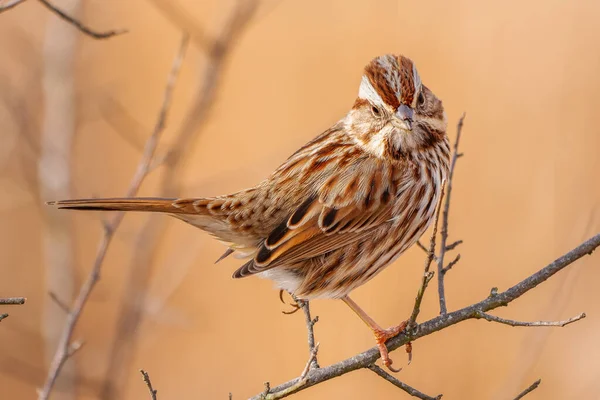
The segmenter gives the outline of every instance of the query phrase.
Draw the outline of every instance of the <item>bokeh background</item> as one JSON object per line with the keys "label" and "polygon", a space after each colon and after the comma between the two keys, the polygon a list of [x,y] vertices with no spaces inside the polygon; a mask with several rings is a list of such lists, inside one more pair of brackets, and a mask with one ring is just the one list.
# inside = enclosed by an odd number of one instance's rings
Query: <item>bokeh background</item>
{"label": "bokeh background", "polygon": [[[458,118],[467,111],[461,147],[465,154],[457,166],[450,220],[450,239],[463,239],[460,262],[447,277],[447,300],[452,310],[483,299],[494,285],[504,290],[600,230],[600,128],[597,121],[600,107],[600,4],[596,1],[379,1],[263,0],[250,23],[231,49],[206,118],[189,126],[195,139],[186,144],[180,165],[166,189],[162,180],[169,168],[158,166],[141,188],[141,195],[156,195],[164,189],[183,196],[217,195],[248,187],[266,176],[294,150],[341,118],[354,102],[363,66],[373,57],[387,52],[402,53],[415,60],[424,82],[445,102],[452,140]],[[69,304],[92,266],[105,214],[55,212],[41,204],[56,197],[118,196],[125,193],[157,117],[168,72],[185,25],[216,36],[236,5],[230,1],[54,0],[56,4],[97,30],[127,28],[129,33],[106,40],[92,40],[55,17],[37,2],[30,0],[0,15],[0,295],[28,297],[27,305],[0,310],[11,314],[0,326],[0,385],[3,399],[32,399],[43,382],[66,315],[48,296],[49,290]],[[174,219],[128,214],[109,249],[101,277],[74,335],[86,344],[69,362],[53,396],[57,399],[140,399],[149,396],[137,370],[147,369],[162,399],[207,399],[246,398],[262,391],[265,380],[275,385],[299,375],[307,359],[306,332],[302,314],[286,315],[271,282],[253,278],[232,281],[230,275],[241,263],[233,258],[213,264],[225,248],[206,235]],[[589,318],[564,328],[517,328],[471,320],[414,342],[414,360],[408,368],[403,350],[392,353],[397,365],[406,367],[397,377],[432,396],[442,392],[447,399],[510,399],[539,377],[543,383],[528,399],[600,399],[600,326],[599,255],[583,259],[496,315],[522,320],[565,319],[585,310]],[[354,298],[384,326],[398,323],[410,314],[422,271],[424,253],[413,248],[378,277],[355,292]],[[341,301],[313,301],[320,365],[330,364],[373,346],[372,334]],[[159,153],[173,145],[200,90],[210,60],[201,46],[188,49]],[[368,370],[360,370],[299,393],[297,399],[384,399],[409,397]],[[429,319],[438,313],[434,283],[426,295],[421,319]]]}

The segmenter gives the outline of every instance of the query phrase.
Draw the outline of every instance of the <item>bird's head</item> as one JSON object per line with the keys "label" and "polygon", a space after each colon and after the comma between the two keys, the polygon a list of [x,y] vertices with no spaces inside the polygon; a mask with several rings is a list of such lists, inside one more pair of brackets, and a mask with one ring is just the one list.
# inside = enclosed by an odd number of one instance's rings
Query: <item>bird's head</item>
{"label": "bird's head", "polygon": [[400,159],[408,153],[423,150],[435,145],[444,139],[446,134],[446,118],[441,101],[422,83],[416,68],[411,60],[403,56],[385,55],[374,59],[365,67],[360,86],[358,96],[353,107],[346,117],[346,131],[355,138],[357,144],[376,156],[384,158]]}

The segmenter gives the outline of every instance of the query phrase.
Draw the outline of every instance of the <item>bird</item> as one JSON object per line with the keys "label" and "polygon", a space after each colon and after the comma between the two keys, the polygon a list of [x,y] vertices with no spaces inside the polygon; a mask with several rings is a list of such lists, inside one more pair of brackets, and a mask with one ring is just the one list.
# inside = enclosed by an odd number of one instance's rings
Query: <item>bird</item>
{"label": "bird", "polygon": [[319,298],[342,299],[373,331],[384,366],[395,372],[385,342],[406,329],[407,321],[387,329],[381,328],[349,295],[353,290],[369,281],[395,260],[421,237],[431,224],[449,171],[450,147],[447,135],[447,119],[442,103],[422,81],[413,61],[402,55],[386,54],[373,59],[365,66],[359,85],[358,95],[348,113],[331,127],[301,147],[263,181],[252,187],[229,195],[193,198],[98,198],[53,201],[46,203],[61,209],[139,211],[164,213],[184,221],[208,233],[228,247],[219,261],[231,254],[248,260],[232,274],[234,279],[254,275],[274,281],[277,288],[287,291],[302,302]]}

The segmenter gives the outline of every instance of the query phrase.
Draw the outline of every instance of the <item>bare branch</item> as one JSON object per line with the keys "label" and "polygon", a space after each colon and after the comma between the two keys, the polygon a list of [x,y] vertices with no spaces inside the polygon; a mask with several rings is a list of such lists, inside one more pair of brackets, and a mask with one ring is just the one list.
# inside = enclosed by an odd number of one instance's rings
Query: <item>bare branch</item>
{"label": "bare branch", "polygon": [[0,321],[1,321],[9,316],[9,314],[3,313],[4,314],[0,314]]}
{"label": "bare branch", "polygon": [[427,400],[438,400],[442,398],[441,394],[435,397],[432,397],[425,394],[402,382],[384,370],[380,367],[374,364],[366,367],[381,377],[407,393],[412,396],[420,399]]}
{"label": "bare branch", "polygon": [[586,317],[586,313],[582,313],[566,320],[558,321],[536,321],[528,322],[518,321],[506,319],[488,314],[484,312],[478,312],[475,314],[475,318],[480,319],[484,319],[491,322],[495,322],[515,327],[563,327],[572,323],[580,320]]}
{"label": "bare branch", "polygon": [[[428,255],[429,253],[429,249],[424,246],[419,239],[416,244],[418,248],[419,247],[422,250]],[[436,261],[437,263],[437,257],[434,253],[433,257],[433,261]]]}
{"label": "bare branch", "polygon": [[[485,312],[507,305],[511,302],[520,297],[579,259],[592,253],[600,244],[600,233],[599,233],[549,264],[545,267],[503,292],[493,294],[479,302],[450,313],[440,315],[430,320],[420,324],[413,330],[403,332],[386,342],[388,349],[392,351],[408,343],[469,319],[477,318],[478,313]],[[298,378],[292,380],[271,389],[272,393],[286,392],[284,397],[317,384],[359,369],[366,368],[373,364],[380,356],[378,348],[374,347],[352,357],[329,366],[309,371],[302,386],[297,388]],[[258,400],[262,397],[258,395],[251,398],[253,400]]]}
{"label": "bare branch", "polygon": [[444,274],[448,272],[458,261],[460,261],[461,256],[462,255],[458,254],[457,255],[446,267],[442,269],[442,273]]}
{"label": "bare branch", "polygon": [[41,3],[48,9],[57,15],[65,21],[77,28],[81,32],[96,39],[106,39],[116,35],[119,35],[127,32],[127,30],[112,30],[103,32],[95,31],[88,27],[78,20],[70,16],[60,9],[46,0],[37,0]]}
{"label": "bare branch", "polygon": [[[145,370],[141,369],[140,368],[140,373],[141,373],[143,377],[143,381],[144,381],[150,393],[151,397],[152,400],[157,400],[157,390],[153,388],[149,375]],[[230,396],[231,398],[231,393]]]}
{"label": "bare branch", "polygon": [[459,245],[463,243],[463,240],[458,240],[450,244],[445,247],[446,251],[449,251],[454,249],[455,248]]}
{"label": "bare branch", "polygon": [[317,344],[312,347],[309,358],[300,376],[300,380],[304,380],[309,371],[314,368],[316,368],[312,366],[317,362],[317,356],[319,347],[319,343],[315,343]]}
{"label": "bare branch", "polygon": [[317,357],[316,345],[315,344],[314,326],[318,321],[318,315],[313,319],[310,314],[309,301],[301,301],[301,307],[303,310],[305,317],[305,321],[307,328],[308,343],[309,353],[315,356],[311,356],[310,361],[309,368],[319,368]]}
{"label": "bare branch", "polygon": [[541,379],[539,379],[532,384],[526,389],[522,392],[516,397],[515,396],[514,400],[519,400],[525,396],[529,393],[536,389],[540,385],[541,381]]}
{"label": "bare branch", "polygon": [[13,297],[9,298],[0,298],[0,305],[21,305],[25,303],[26,302],[26,298],[22,297]]}
{"label": "bare branch", "polygon": [[51,299],[66,313],[68,314],[70,311],[68,305],[65,303],[60,299],[58,297],[53,291],[50,291],[48,294]]}
{"label": "bare branch", "polygon": [[24,2],[26,0],[11,0],[4,3],[5,4],[0,4],[0,13],[4,11],[6,11]]}
{"label": "bare branch", "polygon": [[[118,212],[105,231],[99,246],[93,266],[86,280],[82,286],[71,310],[67,316],[67,320],[43,388],[39,393],[39,400],[48,399],[61,370],[69,355],[69,348],[74,329],[93,290],[100,277],[101,269],[110,243],[124,216],[124,212]],[[164,128],[167,115],[171,103],[172,93],[188,44],[188,38],[185,34],[181,41],[178,53],[175,58],[168,76],[162,104],[156,124],[152,133],[146,143],[144,151],[136,172],[130,183],[126,196],[133,197],[137,192],[146,176],[155,153],[159,138]]]}
{"label": "bare branch", "polygon": [[459,158],[458,150],[464,119],[466,115],[464,112],[457,125],[457,133],[453,151],[453,156],[451,162],[448,180],[447,181],[447,190],[444,207],[442,221],[440,251],[437,261],[438,283],[438,289],[440,309],[440,314],[446,314],[447,310],[445,294],[444,279],[445,273],[451,268],[447,268],[444,272],[444,256],[449,247],[455,247],[457,242],[453,243],[451,246],[447,246],[448,230],[448,221],[452,187],[452,182],[457,159]]}
{"label": "bare branch", "polygon": [[413,328],[417,319],[424,294],[430,280],[433,278],[434,272],[429,270],[435,254],[436,239],[441,206],[444,195],[444,186],[442,183],[442,188],[439,201],[438,201],[432,233],[430,239],[430,243],[425,262],[421,286],[418,291],[412,313],[408,321],[407,329],[409,330]]}

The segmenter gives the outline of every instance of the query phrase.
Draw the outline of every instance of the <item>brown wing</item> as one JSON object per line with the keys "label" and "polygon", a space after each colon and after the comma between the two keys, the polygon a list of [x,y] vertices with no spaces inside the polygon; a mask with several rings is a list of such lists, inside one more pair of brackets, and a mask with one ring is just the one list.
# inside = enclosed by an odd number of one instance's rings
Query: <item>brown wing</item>
{"label": "brown wing", "polygon": [[[305,200],[274,229],[270,233],[264,242],[260,245],[255,257],[235,272],[233,276],[238,278],[262,272],[281,265],[290,265],[319,256],[348,245],[368,236],[371,232],[392,218],[391,199],[398,195],[397,191],[402,187],[397,184],[398,170],[392,166],[372,157],[359,157],[348,163],[342,158],[330,159],[329,164],[317,178],[307,186]],[[310,173],[310,166],[305,169]],[[302,176],[297,177],[302,182]]]}

